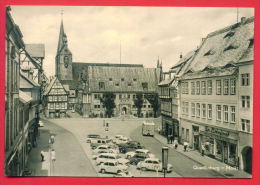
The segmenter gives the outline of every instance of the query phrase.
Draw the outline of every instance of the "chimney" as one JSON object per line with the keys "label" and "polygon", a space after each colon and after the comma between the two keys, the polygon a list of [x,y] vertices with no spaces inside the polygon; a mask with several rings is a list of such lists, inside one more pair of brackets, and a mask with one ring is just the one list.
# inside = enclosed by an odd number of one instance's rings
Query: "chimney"
{"label": "chimney", "polygon": [[182,59],[183,55],[182,57],[182,53],[180,53],[180,59]]}
{"label": "chimney", "polygon": [[241,17],[241,24],[244,24],[246,21],[246,17]]}

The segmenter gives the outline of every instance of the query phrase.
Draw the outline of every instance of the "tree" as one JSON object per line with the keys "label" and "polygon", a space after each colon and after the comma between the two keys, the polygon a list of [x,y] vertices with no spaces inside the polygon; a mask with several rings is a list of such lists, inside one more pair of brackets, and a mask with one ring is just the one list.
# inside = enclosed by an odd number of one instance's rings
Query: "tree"
{"label": "tree", "polygon": [[136,96],[136,100],[135,98],[134,103],[137,109],[137,114],[139,118],[141,114],[141,110],[143,106],[144,101],[143,98],[143,94],[141,93],[137,93]]}
{"label": "tree", "polygon": [[109,117],[109,118],[112,117],[114,110],[115,106],[116,108],[115,101],[116,95],[114,93],[110,92],[107,92],[103,94],[103,98],[100,98],[100,100],[103,105],[103,106],[106,110],[105,115]]}
{"label": "tree", "polygon": [[151,105],[153,109],[154,115],[155,118],[160,107],[159,98],[158,93],[153,93],[155,94],[149,94],[145,95],[145,97],[149,102]]}

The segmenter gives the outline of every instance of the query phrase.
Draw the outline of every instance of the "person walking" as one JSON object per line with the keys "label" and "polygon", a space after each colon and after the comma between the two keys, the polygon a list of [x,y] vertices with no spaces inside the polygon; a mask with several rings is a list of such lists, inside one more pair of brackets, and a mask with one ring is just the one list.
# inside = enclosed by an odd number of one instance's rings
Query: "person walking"
{"label": "person walking", "polygon": [[171,143],[170,142],[170,135],[167,135],[167,144]]}
{"label": "person walking", "polygon": [[173,144],[174,137],[172,133],[170,136],[170,143]]}
{"label": "person walking", "polygon": [[52,161],[56,161],[56,153],[54,149],[52,149],[51,152],[51,159]]}
{"label": "person walking", "polygon": [[175,149],[179,148],[178,147],[178,143],[177,139],[174,139],[174,140],[173,144]]}
{"label": "person walking", "polygon": [[51,143],[53,144],[55,141],[55,136],[53,135],[51,135]]}
{"label": "person walking", "polygon": [[201,147],[201,153],[202,151],[201,155],[204,156],[205,154],[205,145],[203,143]]}
{"label": "person walking", "polygon": [[184,144],[184,152],[188,151],[187,150],[188,145],[189,145],[187,141],[185,141]]}
{"label": "person walking", "polygon": [[42,150],[40,154],[41,158],[41,162],[45,161],[44,160],[44,152]]}

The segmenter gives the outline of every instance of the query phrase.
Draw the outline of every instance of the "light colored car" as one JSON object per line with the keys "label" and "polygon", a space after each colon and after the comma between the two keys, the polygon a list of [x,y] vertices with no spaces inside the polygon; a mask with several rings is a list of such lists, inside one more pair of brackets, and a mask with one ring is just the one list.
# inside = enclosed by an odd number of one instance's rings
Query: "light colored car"
{"label": "light colored car", "polygon": [[39,127],[44,127],[44,122],[40,120],[39,121]]}
{"label": "light colored car", "polygon": [[109,160],[105,162],[98,166],[98,168],[99,172],[104,173],[114,173],[119,174],[119,173],[128,171],[128,166],[120,164],[117,161],[113,160]]}
{"label": "light colored car", "polygon": [[123,144],[128,142],[129,140],[130,142],[130,139],[124,136],[123,137],[115,139],[114,141],[113,139],[113,143],[118,144]]}
{"label": "light colored car", "polygon": [[101,145],[99,146],[95,149],[93,150],[93,154],[97,154],[101,152],[99,151],[108,151],[105,153],[119,153],[118,149],[113,148],[111,145]]}
{"label": "light colored car", "polygon": [[121,158],[121,156],[117,154],[111,153],[102,153],[104,154],[100,154],[96,159],[96,165],[99,165],[109,160],[114,160],[118,162],[118,163],[123,165],[127,165],[129,164],[129,160]]}
{"label": "light colored car", "polygon": [[99,150],[98,153],[93,155],[92,158],[94,160],[96,160],[99,155],[106,153],[112,153],[117,154],[117,151],[112,149],[108,149],[110,150]]}
{"label": "light colored car", "polygon": [[127,159],[131,158],[132,157],[136,154],[141,154],[139,153],[146,154],[147,154],[149,158],[151,158],[155,157],[153,153],[152,155],[149,150],[145,149],[138,149],[135,151],[131,151],[126,153],[126,155],[125,155]]}
{"label": "light colored car", "polygon": [[[148,158],[143,161],[139,162],[137,165],[137,169],[141,169],[143,171],[149,170],[158,171],[163,171],[162,166],[162,162],[157,158]],[[172,166],[173,165],[169,164],[167,166],[167,171],[169,174],[172,170]]]}
{"label": "light colored car", "polygon": [[87,137],[86,141],[87,143],[91,143],[95,141],[101,137],[99,134],[88,134]]}

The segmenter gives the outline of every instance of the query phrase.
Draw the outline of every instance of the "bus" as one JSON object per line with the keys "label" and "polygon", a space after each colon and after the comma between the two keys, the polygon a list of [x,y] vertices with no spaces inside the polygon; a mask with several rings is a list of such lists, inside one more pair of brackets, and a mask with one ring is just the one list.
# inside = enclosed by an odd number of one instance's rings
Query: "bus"
{"label": "bus", "polygon": [[145,136],[154,136],[155,128],[155,123],[151,122],[144,121],[142,125],[142,135]]}

